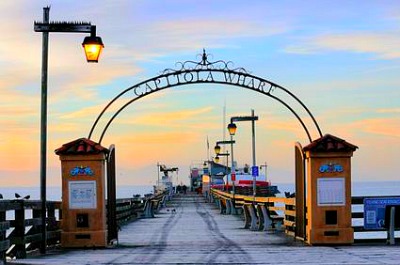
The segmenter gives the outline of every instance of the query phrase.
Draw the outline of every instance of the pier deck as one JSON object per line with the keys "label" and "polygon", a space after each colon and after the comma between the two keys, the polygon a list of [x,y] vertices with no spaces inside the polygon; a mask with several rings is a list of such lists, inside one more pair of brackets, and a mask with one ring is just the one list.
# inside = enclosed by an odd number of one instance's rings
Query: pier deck
{"label": "pier deck", "polygon": [[45,256],[41,256],[10,262],[21,264],[166,264],[170,263],[201,264],[219,264],[223,263],[236,264],[362,264],[400,264],[400,250],[398,246],[375,245],[361,246],[317,247],[306,246],[279,232],[254,232],[243,228],[243,222],[238,216],[226,215],[221,215],[213,204],[205,203],[203,198],[191,194],[176,196],[155,218],[141,219],[123,227],[119,234],[119,245],[104,249],[66,250],[52,250]]}

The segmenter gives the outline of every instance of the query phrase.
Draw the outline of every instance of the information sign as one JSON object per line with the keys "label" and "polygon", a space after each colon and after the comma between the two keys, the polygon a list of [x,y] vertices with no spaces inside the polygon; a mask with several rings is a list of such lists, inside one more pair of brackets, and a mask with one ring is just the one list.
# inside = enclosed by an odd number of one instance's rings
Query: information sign
{"label": "information sign", "polygon": [[386,206],[391,205],[400,205],[400,197],[389,197],[385,198],[364,198],[364,229],[377,230],[384,229],[385,225],[385,216]]}
{"label": "information sign", "polygon": [[236,181],[236,174],[237,173],[233,172],[231,174],[231,181]]}
{"label": "information sign", "polygon": [[258,166],[252,166],[252,176],[258,176],[259,175]]}
{"label": "information sign", "polygon": [[318,206],[340,206],[345,205],[345,178],[332,178],[318,178],[317,183],[317,198]]}
{"label": "information sign", "polygon": [[96,209],[96,181],[69,181],[69,209]]}

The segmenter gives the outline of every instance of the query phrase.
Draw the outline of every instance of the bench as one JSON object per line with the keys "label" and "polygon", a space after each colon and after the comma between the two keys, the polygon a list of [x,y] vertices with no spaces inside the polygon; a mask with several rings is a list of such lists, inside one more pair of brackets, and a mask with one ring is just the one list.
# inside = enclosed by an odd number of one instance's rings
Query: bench
{"label": "bench", "polygon": [[146,200],[144,206],[144,211],[142,215],[142,218],[154,218],[154,200]]}
{"label": "bench", "polygon": [[226,202],[221,198],[219,198],[215,201],[217,201],[217,204],[219,208],[221,214],[225,214],[226,212]]}
{"label": "bench", "polygon": [[242,207],[243,207],[243,211],[245,220],[245,223],[244,228],[248,228],[253,231],[259,230],[258,229],[258,221],[259,221],[256,213],[254,205],[251,203],[244,203]]}
{"label": "bench", "polygon": [[283,225],[284,217],[278,215],[273,212],[270,211],[266,205],[267,204],[259,203],[257,206],[257,212],[260,220],[258,226],[259,230],[268,231],[276,229],[280,230],[281,229]]}

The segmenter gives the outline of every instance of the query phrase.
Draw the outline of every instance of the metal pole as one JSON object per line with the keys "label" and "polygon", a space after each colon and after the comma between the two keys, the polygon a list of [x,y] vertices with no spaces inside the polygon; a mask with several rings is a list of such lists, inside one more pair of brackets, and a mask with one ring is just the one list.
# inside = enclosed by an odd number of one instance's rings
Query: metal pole
{"label": "metal pole", "polygon": [[390,208],[390,223],[387,229],[387,244],[394,245],[395,243],[395,237],[394,233],[395,229],[395,208],[396,207],[392,206]]}
{"label": "metal pole", "polygon": [[232,211],[233,210],[232,214],[236,214],[235,203],[235,182],[236,181],[232,180],[232,173],[235,173],[234,161],[233,144],[233,135],[231,135],[231,167],[231,172],[232,188],[233,200],[232,198],[233,207]]}
{"label": "metal pole", "polygon": [[[252,117],[252,121],[251,119],[252,125],[252,143],[253,161],[253,167],[257,166],[256,165],[256,161],[255,146],[255,120],[254,109],[251,110]],[[256,176],[253,176],[253,194],[254,200],[255,202],[256,192]]]}
{"label": "metal pole", "polygon": [[[48,59],[48,52],[49,32],[42,32],[42,65],[41,88],[41,117],[40,140],[40,185],[41,205],[41,209],[42,231],[41,230],[42,239],[40,247],[40,252],[45,255],[46,252],[47,241],[46,230],[46,164],[47,164],[46,160],[47,156],[46,152],[47,146],[47,93]],[[50,7],[43,7],[43,23],[49,23],[49,15]]]}
{"label": "metal pole", "polygon": [[[229,162],[228,155],[226,155],[226,166],[225,171],[227,180],[227,184],[229,184],[228,179],[228,162],[229,164],[228,160]],[[229,185],[227,185],[227,190],[229,194]]]}
{"label": "metal pole", "polygon": [[158,162],[157,164],[158,177],[157,180],[157,186],[161,185],[159,184],[160,174],[160,165]]}

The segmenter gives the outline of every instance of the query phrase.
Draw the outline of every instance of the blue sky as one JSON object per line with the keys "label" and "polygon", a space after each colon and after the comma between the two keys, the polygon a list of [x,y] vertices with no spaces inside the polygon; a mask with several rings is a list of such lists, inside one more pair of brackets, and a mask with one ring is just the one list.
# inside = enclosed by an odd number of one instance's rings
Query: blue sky
{"label": "blue sky", "polygon": [[[0,185],[39,186],[39,145],[41,34],[33,32],[33,20],[42,21],[42,7],[51,5],[50,20],[90,21],[97,26],[97,32],[106,45],[98,64],[86,64],[81,46],[85,34],[50,34],[49,86],[48,185],[60,185],[60,163],[53,151],[64,143],[88,135],[91,125],[104,106],[121,91],[139,82],[157,75],[165,68],[174,68],[177,61],[198,60],[203,48],[216,60],[232,61],[236,67],[243,67],[253,74],[282,85],[300,98],[315,116],[324,134],[330,133],[359,146],[353,157],[353,181],[398,180],[397,160],[400,156],[400,78],[400,2],[396,1],[130,1],[28,1],[2,0],[0,4],[1,15],[0,56],[0,126],[0,143],[3,149],[0,159]],[[223,137],[222,107],[226,101],[227,116],[249,115],[252,108],[261,119],[257,122],[257,160],[259,164],[267,162],[272,182],[294,182],[293,144],[298,141],[305,146],[309,141],[295,118],[281,105],[268,98],[244,89],[226,86],[209,86],[195,85],[172,88],[147,97],[132,105],[120,115],[110,128],[102,144],[106,147],[114,143],[117,148],[118,184],[154,184],[157,175],[156,166],[157,162],[180,167],[179,178],[186,182],[190,164],[206,159],[206,139],[208,135],[212,146]],[[251,124],[239,124],[235,157],[239,165],[251,162]]]}

